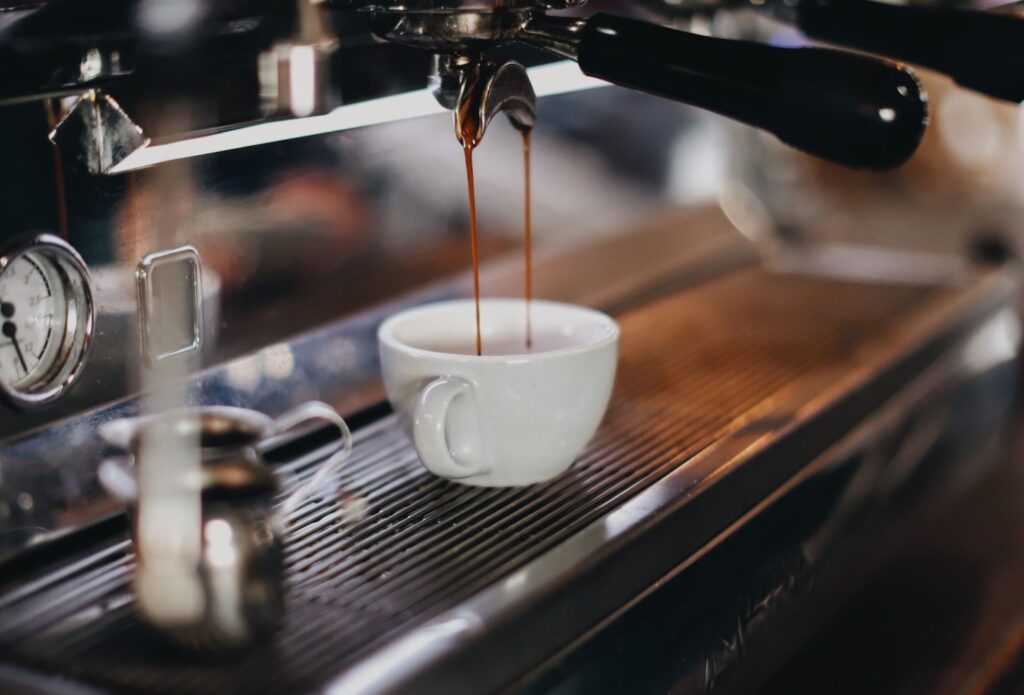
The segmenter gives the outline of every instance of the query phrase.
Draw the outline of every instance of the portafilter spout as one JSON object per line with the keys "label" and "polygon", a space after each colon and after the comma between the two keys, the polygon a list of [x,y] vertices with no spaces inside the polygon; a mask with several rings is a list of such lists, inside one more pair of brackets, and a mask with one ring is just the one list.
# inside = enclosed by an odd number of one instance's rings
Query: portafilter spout
{"label": "portafilter spout", "polygon": [[471,58],[466,56],[441,54],[435,56],[432,84],[435,96],[441,104],[454,111],[455,133],[460,145],[474,147],[480,143],[491,120],[500,112],[504,112],[516,130],[531,131],[534,125],[537,111],[536,95],[525,68],[515,60],[496,63],[481,57]]}

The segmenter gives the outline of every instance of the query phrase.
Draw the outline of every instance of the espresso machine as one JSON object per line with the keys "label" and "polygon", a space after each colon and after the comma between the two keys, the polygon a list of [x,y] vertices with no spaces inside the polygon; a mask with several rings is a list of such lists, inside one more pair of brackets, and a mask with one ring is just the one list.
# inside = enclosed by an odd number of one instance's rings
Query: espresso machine
{"label": "espresso machine", "polygon": [[[1020,340],[1017,199],[960,196],[972,174],[942,166],[937,130],[976,144],[978,122],[928,96],[933,90],[983,102],[1015,137],[1015,104],[1024,99],[1024,19],[1004,9],[849,0],[720,2],[530,0],[0,0],[0,182],[0,309],[0,692],[311,692],[348,693],[758,692],[766,667],[814,636],[807,609],[819,588],[865,576],[910,519],[982,478],[998,460],[1013,420]],[[463,148],[475,148],[483,295],[519,297],[523,294],[523,132],[532,139],[533,296],[601,308],[615,317],[623,334],[612,404],[594,440],[566,475],[523,488],[473,488],[433,477],[420,463],[382,392],[376,327],[401,308],[472,295]],[[191,465],[203,493],[174,497],[171,469]],[[166,445],[148,447],[137,435],[151,426]],[[1009,140],[985,147],[1009,160]]]}

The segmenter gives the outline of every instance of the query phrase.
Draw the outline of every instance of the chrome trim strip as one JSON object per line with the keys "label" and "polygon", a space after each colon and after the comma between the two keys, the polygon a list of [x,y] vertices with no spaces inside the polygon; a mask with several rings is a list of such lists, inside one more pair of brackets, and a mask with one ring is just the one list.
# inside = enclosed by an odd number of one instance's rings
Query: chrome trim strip
{"label": "chrome trim strip", "polygon": [[[446,113],[428,88],[341,106],[324,115],[265,122],[172,141],[150,143],[138,148],[104,173],[119,174],[177,160],[276,142],[341,131],[424,116]],[[537,97],[585,90],[608,85],[604,81],[585,76],[573,61],[560,61],[527,69]]]}

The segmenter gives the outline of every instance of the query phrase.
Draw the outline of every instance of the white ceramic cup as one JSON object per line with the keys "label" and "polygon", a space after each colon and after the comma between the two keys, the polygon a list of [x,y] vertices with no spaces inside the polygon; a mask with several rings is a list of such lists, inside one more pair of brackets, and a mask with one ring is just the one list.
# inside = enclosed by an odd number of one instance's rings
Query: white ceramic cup
{"label": "white ceramic cup", "polygon": [[525,343],[525,302],[512,299],[485,299],[480,306],[483,356],[476,356],[474,301],[458,300],[417,307],[392,316],[378,330],[383,377],[388,398],[409,433],[422,462],[432,473],[471,486],[520,486],[547,480],[567,470],[595,433],[609,402],[616,370],[619,329],[613,319],[597,311],[573,305],[534,300],[531,307],[533,346],[528,352]]}

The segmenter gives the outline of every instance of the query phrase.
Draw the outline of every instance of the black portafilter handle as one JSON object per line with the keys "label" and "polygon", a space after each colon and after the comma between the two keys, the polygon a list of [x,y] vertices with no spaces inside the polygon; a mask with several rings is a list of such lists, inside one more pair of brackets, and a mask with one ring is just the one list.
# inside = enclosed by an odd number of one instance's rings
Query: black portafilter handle
{"label": "black portafilter handle", "polygon": [[865,0],[800,0],[795,6],[777,5],[777,13],[813,38],[899,59],[949,75],[960,85],[991,96],[1017,103],[1024,101],[1024,16],[1011,13],[936,7],[906,7]]}
{"label": "black portafilter handle", "polygon": [[[927,102],[915,77],[906,69],[892,63],[845,52],[819,48],[780,48],[752,42],[712,38],[608,14],[597,14],[582,22],[562,26],[563,41],[533,41],[577,60],[582,72],[614,83],[691,104],[773,133],[782,141],[800,150],[850,167],[880,169],[898,166],[911,156],[920,142],[927,120]],[[559,32],[558,20],[548,16],[542,29],[549,35]]]}

